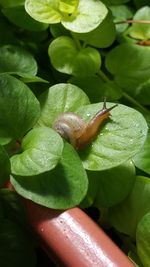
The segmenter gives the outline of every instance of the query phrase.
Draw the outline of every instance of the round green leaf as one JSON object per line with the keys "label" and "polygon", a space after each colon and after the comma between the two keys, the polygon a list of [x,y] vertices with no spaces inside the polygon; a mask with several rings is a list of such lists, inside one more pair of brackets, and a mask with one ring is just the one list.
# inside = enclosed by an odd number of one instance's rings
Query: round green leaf
{"label": "round green leaf", "polygon": [[79,0],[60,0],[59,3],[59,10],[64,13],[71,14],[76,11],[77,8],[79,3]]}
{"label": "round green leaf", "polygon": [[150,200],[150,179],[145,177],[137,177],[134,185],[133,189],[127,198],[121,203],[109,209],[109,216],[112,224],[118,231],[126,234],[134,238],[135,238],[136,229],[139,222],[144,215],[149,211],[150,211],[150,204],[149,206]]}
{"label": "round green leaf", "polygon": [[1,188],[4,184],[4,182],[8,180],[10,173],[10,163],[9,158],[6,152],[2,146],[0,146],[0,171],[1,169],[0,174],[0,186]]}
{"label": "round green leaf", "polygon": [[[111,6],[110,7],[110,8],[112,12],[113,18],[114,16],[114,21],[115,23],[119,21],[123,21],[129,19],[131,19],[133,17],[133,13],[131,9],[131,8],[127,7],[129,6],[123,5],[113,5]],[[128,23],[123,23],[119,24],[116,24],[116,27],[117,33],[121,33],[125,31],[128,27]]]}
{"label": "round green leaf", "polygon": [[13,174],[17,175],[26,176],[30,176],[39,174],[50,170],[54,168],[57,164],[62,154],[63,146],[63,141],[59,134],[58,134],[53,130],[49,128],[45,127],[41,127],[43,128],[36,128],[31,130],[24,138],[22,142],[22,148],[23,152],[20,154],[14,155],[11,159],[11,170]]}
{"label": "round green leaf", "polygon": [[15,223],[16,222],[6,219],[5,219],[0,222],[0,256],[1,266],[6,267],[10,267],[8,266],[15,267],[20,267],[20,266],[24,267],[28,266],[29,267],[35,267],[36,263],[36,258],[32,242],[25,229],[20,227],[21,226]]}
{"label": "round green leaf", "polygon": [[61,20],[62,25],[67,29],[73,32],[82,33],[90,32],[91,31],[98,27],[98,26],[105,18],[108,12],[107,8],[106,7],[101,1],[97,0],[86,0],[86,5],[84,0],[80,0],[79,3],[77,10],[75,14],[74,13],[70,16],[63,16]]}
{"label": "round green leaf", "polygon": [[97,28],[93,30],[88,33],[83,33],[80,34],[76,33],[77,38],[86,42],[86,43],[99,48],[104,48],[108,47],[112,44],[115,39],[115,26],[113,22],[111,13],[109,12],[105,19],[102,22]]}
{"label": "round green leaf", "polygon": [[[150,39],[150,24],[138,23],[133,23],[129,30],[129,35],[133,38],[137,39],[146,40]],[[133,18],[133,20],[149,20],[150,16],[150,8],[149,6],[145,6],[138,10],[137,11],[135,14]]]}
{"label": "round green leaf", "polygon": [[140,169],[149,174],[150,174],[150,133],[148,133],[147,138],[142,149],[133,159],[136,167]]}
{"label": "round green leaf", "polygon": [[51,43],[49,47],[48,51],[50,58],[52,64],[55,69],[61,72],[69,74],[72,74],[76,76],[86,76],[94,74],[99,70],[101,64],[101,60],[99,52],[95,49],[91,47],[81,48],[83,49],[78,50],[75,43],[72,38],[65,36],[60,36]]}
{"label": "round green leaf", "polygon": [[129,161],[115,168],[108,170],[100,172],[97,172],[97,193],[95,198],[94,205],[95,206],[99,208],[103,207],[107,208],[115,205],[125,199],[132,189],[135,179],[135,169],[134,164],[130,161]]}
{"label": "round green leaf", "polygon": [[[31,18],[25,10],[24,5],[22,7],[22,5],[20,6],[8,7],[3,9],[2,11],[5,16],[6,16],[9,21],[18,26],[24,28],[22,29],[26,29],[30,31],[42,31],[48,28],[48,24],[38,22]],[[17,20],[16,18],[17,16]]]}
{"label": "round green leaf", "polygon": [[21,47],[12,45],[7,45],[0,47],[0,73],[21,73],[35,76],[37,72],[37,64],[35,60],[32,55]]}
{"label": "round green leaf", "polygon": [[74,85],[67,83],[68,84],[62,83],[53,86],[49,88],[49,90],[42,94],[40,98],[41,108],[41,115],[38,124],[46,126],[51,127],[55,119],[61,114],[65,112],[75,112],[79,107],[84,105],[89,104],[89,100],[87,96],[81,89]]}
{"label": "round green leaf", "polygon": [[[125,162],[139,152],[143,145],[146,138],[147,132],[147,125],[145,120],[143,116],[136,110],[123,105],[119,105],[111,111],[111,118],[100,128],[100,132],[95,140],[86,148],[80,153],[83,164],[86,169],[93,170],[103,170],[115,167]],[[90,120],[101,108],[102,110],[103,103],[99,103],[82,107],[76,112],[86,120]],[[107,103],[108,108],[114,105],[111,103]]]}
{"label": "round green leaf", "polygon": [[30,90],[24,83],[13,77],[9,75],[5,74],[0,74],[0,144],[7,144],[12,140],[16,140],[22,137],[29,129],[33,127],[39,117],[40,113],[40,106],[38,101]]}
{"label": "round green leaf", "polygon": [[139,223],[137,227],[136,236],[137,251],[142,263],[145,267],[148,267],[150,262],[150,212],[147,213],[147,214],[143,216]]}
{"label": "round green leaf", "polygon": [[133,90],[137,88],[138,85],[148,79],[149,79],[150,75],[150,62],[149,58],[150,54],[150,47],[147,47],[129,43],[125,43],[118,46],[117,46],[108,53],[106,57],[106,66],[108,70],[112,74],[114,75],[117,82],[120,86],[133,92]]}
{"label": "round green leaf", "polygon": [[59,23],[61,20],[62,15],[61,14],[58,8],[59,8],[59,0],[26,0],[25,3],[25,8],[27,13],[34,19],[40,22],[45,23],[51,24],[55,23]]}
{"label": "round green leaf", "polygon": [[65,143],[63,153],[58,165],[52,171],[46,172],[37,176],[27,177],[21,177],[17,176],[15,177],[11,177],[11,181],[17,192],[26,198],[30,199],[35,202],[39,204],[50,208],[59,209],[65,209],[73,207],[79,204],[85,196],[87,192],[88,184],[87,176],[80,159],[77,153],[69,143]]}

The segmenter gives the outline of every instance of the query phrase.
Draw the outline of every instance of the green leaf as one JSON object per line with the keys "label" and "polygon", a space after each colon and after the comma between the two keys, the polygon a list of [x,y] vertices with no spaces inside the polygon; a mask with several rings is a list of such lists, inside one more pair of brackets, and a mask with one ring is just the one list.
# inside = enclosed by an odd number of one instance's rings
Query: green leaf
{"label": "green leaf", "polygon": [[74,85],[70,84],[61,83],[53,86],[49,88],[49,90],[42,94],[39,100],[40,100],[41,106],[41,115],[38,124],[46,126],[51,127],[55,119],[61,114],[65,112],[75,112],[79,107],[84,105],[89,104],[89,100],[87,96],[81,89]]}
{"label": "green leaf", "polygon": [[112,224],[118,231],[126,234],[132,237],[133,238],[135,238],[136,229],[138,224],[141,219],[150,209],[149,202],[150,204],[150,179],[145,177],[140,177],[139,175],[136,179],[132,192],[129,195],[123,202],[109,209],[109,217]]}
{"label": "green leaf", "polygon": [[136,167],[140,169],[149,174],[150,174],[150,133],[148,133],[147,138],[142,149],[133,159]]}
{"label": "green leaf", "polygon": [[59,8],[59,0],[26,0],[25,3],[25,8],[27,13],[34,19],[40,22],[45,23],[51,24],[55,23],[59,23],[61,20],[62,15],[61,14],[58,8]]}
{"label": "green leaf", "polygon": [[88,182],[86,173],[83,167],[80,159],[77,153],[69,143],[65,143],[63,153],[58,165],[51,171],[41,174],[37,176],[27,177],[21,177],[17,176],[11,178],[11,182],[15,188],[17,192],[26,198],[30,199],[35,202],[39,204],[50,208],[59,209],[64,209],[73,207],[79,204],[85,196],[87,192],[88,186]]}
{"label": "green leaf", "polygon": [[138,85],[148,79],[149,79],[150,75],[150,62],[149,58],[150,52],[150,47],[146,47],[134,44],[125,43],[118,46],[117,46],[108,53],[106,57],[106,66],[109,72],[114,75],[116,80],[119,85],[132,93],[136,89]]}
{"label": "green leaf", "polygon": [[35,267],[36,265],[36,258],[32,243],[26,231],[19,226],[19,225],[14,222],[7,219],[5,219],[0,222],[0,252],[1,266],[6,267],[10,267],[8,266],[15,267],[21,267],[19,266],[25,267],[27,266],[31,267]]}
{"label": "green leaf", "polygon": [[73,32],[82,33],[90,32],[91,31],[98,27],[98,26],[105,18],[108,12],[107,8],[106,7],[101,1],[97,0],[86,0],[86,5],[84,0],[80,0],[79,3],[76,13],[75,15],[74,13],[70,16],[63,16],[61,20],[62,25],[67,29]]}
{"label": "green leaf", "polygon": [[35,76],[37,72],[37,64],[35,60],[32,55],[21,47],[12,45],[6,45],[1,47],[0,48],[0,73],[21,73]]}
{"label": "green leaf", "polygon": [[106,17],[99,26],[95,29],[87,33],[83,33],[83,34],[76,33],[77,38],[84,41],[88,44],[99,48],[104,48],[108,47],[114,42],[116,33],[115,30],[115,26],[113,22],[111,13],[109,12]]}
{"label": "green leaf", "polygon": [[99,101],[103,101],[104,97],[108,98],[107,99],[107,101],[115,101],[121,98],[122,94],[122,91],[120,87],[113,81],[103,82],[103,81],[99,76],[95,75],[91,76],[85,77],[72,77],[70,80],[71,83],[74,84],[82,89],[88,96],[92,104],[93,103],[97,103],[98,99]]}
{"label": "green leaf", "polygon": [[8,143],[12,140],[16,140],[23,137],[23,136],[29,129],[33,127],[39,117],[40,113],[40,107],[39,102],[27,86],[22,82],[15,78],[5,74],[0,74],[0,144],[4,145]]}
{"label": "green leaf", "polygon": [[1,169],[0,174],[0,186],[1,188],[4,184],[6,180],[7,181],[9,179],[10,171],[10,163],[9,158],[5,150],[1,145],[0,148],[0,171]]}
{"label": "green leaf", "polygon": [[20,154],[14,155],[11,159],[11,169],[13,174],[17,175],[26,176],[30,176],[39,174],[50,170],[54,168],[57,164],[62,154],[63,146],[63,141],[59,134],[58,134],[53,130],[49,128],[45,127],[41,127],[43,128],[36,128],[31,130],[23,139],[22,144],[22,148],[23,152]]}
{"label": "green leaf", "polygon": [[[8,7],[3,9],[2,11],[5,16],[6,16],[9,21],[18,26],[24,29],[31,31],[42,31],[48,28],[48,24],[38,22],[31,18],[25,10],[24,6],[14,6],[12,7]],[[16,18],[17,16],[17,20]]]}
{"label": "green leaf", "polygon": [[60,0],[59,3],[59,10],[64,13],[71,14],[76,11],[77,8],[79,3],[79,0]]}
{"label": "green leaf", "polygon": [[50,58],[52,64],[55,69],[61,72],[74,75],[77,76],[82,76],[80,77],[91,75],[96,73],[99,69],[101,64],[101,60],[99,52],[95,49],[91,47],[81,48],[83,49],[78,50],[75,43],[72,38],[65,36],[61,36],[54,40],[50,45],[48,51]]}
{"label": "green leaf", "polygon": [[144,267],[148,267],[150,262],[150,245],[149,247],[150,241],[150,212],[148,212],[148,213],[144,215],[138,224],[136,233],[136,237],[137,251],[142,263],[143,263]]}
{"label": "green leaf", "polygon": [[[86,169],[93,170],[103,170],[112,168],[120,165],[125,162],[139,152],[143,145],[146,138],[147,132],[147,125],[145,120],[143,116],[137,111],[124,105],[120,105],[111,111],[111,117],[103,126],[100,130],[100,132],[95,140],[86,148],[80,153],[83,164]],[[91,119],[101,108],[102,110],[103,103],[99,103],[82,107],[76,112],[83,117],[86,121]],[[112,103],[107,103],[108,108],[114,105]]]}
{"label": "green leaf", "polygon": [[138,101],[144,105],[150,105],[150,79],[146,80],[143,84],[142,82],[136,89],[136,93],[135,96]]}
{"label": "green leaf", "polygon": [[99,172],[95,172],[97,173],[97,192],[96,197],[94,202],[94,206],[99,207],[97,208],[103,207],[107,208],[115,205],[125,199],[132,189],[135,181],[135,169],[134,164],[130,161],[127,162],[115,168],[113,168],[109,170]]}
{"label": "green leaf", "polygon": [[[133,17],[133,13],[131,9],[131,8],[127,7],[129,6],[123,5],[113,5],[111,6],[110,7],[110,8],[112,12],[113,18],[114,16],[114,21],[115,23],[121,21],[128,20],[126,19],[131,19]],[[116,29],[118,34],[124,32],[128,27],[128,23],[123,23],[121,24],[116,24]]]}
{"label": "green leaf", "polygon": [[[129,35],[133,38],[142,40],[146,40],[150,39],[150,24],[138,23],[132,23],[134,24],[130,27],[129,31]],[[149,20],[150,16],[150,7],[146,6],[138,10],[137,11],[134,16],[133,19],[134,20]]]}

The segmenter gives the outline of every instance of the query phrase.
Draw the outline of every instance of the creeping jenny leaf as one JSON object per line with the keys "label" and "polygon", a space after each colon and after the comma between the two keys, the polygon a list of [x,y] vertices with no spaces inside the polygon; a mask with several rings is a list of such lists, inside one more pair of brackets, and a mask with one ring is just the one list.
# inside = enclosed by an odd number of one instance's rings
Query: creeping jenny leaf
{"label": "creeping jenny leaf", "polygon": [[97,208],[103,207],[107,208],[111,206],[113,206],[125,199],[132,189],[135,179],[135,169],[134,164],[130,161],[127,162],[115,168],[99,172],[95,172],[97,173],[97,192],[96,197],[94,202],[94,206],[99,207]]}
{"label": "creeping jenny leaf", "polygon": [[96,172],[92,171],[87,171],[87,172],[89,183],[88,191],[86,196],[81,205],[82,208],[88,207],[92,205],[98,208],[98,209],[103,208],[107,208],[115,205],[123,200],[131,191],[135,181],[135,169],[134,165],[131,160],[117,167],[108,170]]}
{"label": "creeping jenny leaf", "polygon": [[149,247],[150,241],[150,212],[147,213],[147,214],[143,216],[139,223],[137,227],[136,236],[137,251],[142,263],[143,263],[144,267],[148,267],[150,262],[150,245]]}
{"label": "creeping jenny leaf", "polygon": [[16,140],[22,137],[29,129],[33,127],[39,117],[40,113],[40,106],[38,101],[30,90],[24,83],[13,77],[9,75],[5,74],[0,74],[0,144],[4,145],[8,143],[12,140]]}
{"label": "creeping jenny leaf", "polygon": [[86,42],[86,43],[99,48],[103,48],[107,47],[111,45],[115,39],[115,25],[114,25],[111,13],[109,12],[106,17],[99,26],[95,29],[87,33],[83,33],[83,34],[76,33],[77,38]]}
{"label": "creeping jenny leaf", "polygon": [[[129,35],[134,38],[137,39],[146,40],[150,39],[150,24],[138,23],[133,23],[129,30]],[[150,7],[148,6],[144,6],[146,7],[143,7],[136,12],[133,18],[133,20],[149,20],[150,18]]]}
{"label": "creeping jenny leaf", "polygon": [[41,115],[38,124],[46,126],[51,127],[54,121],[61,113],[68,112],[74,112],[81,106],[83,106],[89,104],[89,100],[86,94],[78,87],[74,85],[70,84],[61,83],[53,86],[49,88],[49,90],[42,94],[40,98],[41,108]]}
{"label": "creeping jenny leaf", "polygon": [[23,152],[20,154],[14,155],[11,159],[11,169],[13,174],[17,175],[26,176],[30,176],[39,174],[50,170],[54,168],[57,164],[62,154],[63,146],[63,141],[59,134],[58,134],[53,130],[47,127],[43,127],[39,128],[35,128],[30,131],[24,138],[22,142],[22,148]]}
{"label": "creeping jenny leaf", "polygon": [[98,26],[105,18],[108,12],[107,8],[106,7],[101,1],[97,0],[86,0],[86,4],[85,5],[85,0],[80,0],[79,3],[77,10],[77,11],[70,16],[63,16],[61,20],[62,25],[67,29],[73,32],[82,33],[90,32],[91,31],[98,27]]}
{"label": "creeping jenny leaf", "polygon": [[25,8],[27,13],[34,19],[40,22],[51,24],[55,23],[59,23],[61,20],[62,15],[61,14],[58,8],[59,8],[59,0],[26,0],[25,3]]}
{"label": "creeping jenny leaf", "polygon": [[69,143],[65,143],[62,156],[56,168],[52,170],[36,176],[28,177],[29,176],[23,177],[17,176],[11,178],[11,182],[15,188],[17,192],[26,198],[30,199],[35,202],[39,204],[50,208],[59,209],[64,209],[68,208],[73,207],[79,204],[85,196],[87,192],[88,187],[88,183],[87,176],[80,159],[77,153]]}
{"label": "creeping jenny leaf", "polygon": [[0,47],[0,73],[21,73],[35,76],[37,72],[37,64],[35,60],[32,55],[21,47],[12,45],[7,45]]}
{"label": "creeping jenny leaf", "polygon": [[116,229],[120,232],[124,233],[134,238],[135,238],[136,229],[138,224],[141,219],[146,213],[150,211],[150,204],[149,206],[150,200],[150,179],[146,177],[142,177],[138,176],[136,179],[133,189],[129,195],[124,201],[117,205],[109,209],[109,215],[111,222]]}
{"label": "creeping jenny leaf", "polygon": [[83,48],[79,50],[76,46],[76,45],[73,39],[69,37],[65,36],[60,36],[52,42],[51,43],[49,47],[48,51],[50,58],[52,64],[55,69],[61,72],[74,75],[77,76],[82,76],[80,77],[91,75],[96,73],[99,69],[101,64],[101,60],[99,52],[95,49],[91,47],[89,47]]}
{"label": "creeping jenny leaf", "polygon": [[135,88],[141,83],[149,79],[150,75],[150,59],[149,61],[150,53],[150,47],[142,46],[134,44],[129,43],[125,43],[117,46],[108,53],[106,59],[106,66],[109,72],[114,75],[116,80],[119,85],[127,90],[131,90],[131,94]]}
{"label": "creeping jenny leaf", "polygon": [[[100,132],[95,140],[86,148],[80,153],[83,164],[86,169],[93,170],[103,170],[112,168],[117,166],[125,162],[139,152],[143,145],[146,138],[147,132],[147,125],[145,120],[141,113],[140,113],[134,109],[119,104],[118,107],[114,108],[111,112],[111,116],[103,126],[100,130]],[[100,104],[94,104],[82,107],[76,112],[88,121],[101,109],[103,104],[99,103]],[[109,107],[113,106],[112,102],[107,104],[108,108]]]}

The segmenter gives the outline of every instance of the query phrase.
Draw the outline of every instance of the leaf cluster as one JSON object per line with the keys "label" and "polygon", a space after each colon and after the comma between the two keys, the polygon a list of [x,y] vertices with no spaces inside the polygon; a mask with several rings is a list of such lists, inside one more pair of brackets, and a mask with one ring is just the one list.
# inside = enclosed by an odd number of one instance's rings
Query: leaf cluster
{"label": "leaf cluster", "polygon": [[[95,207],[100,211],[99,224],[113,228],[121,240],[123,248],[136,265],[147,267],[150,260],[150,253],[146,247],[150,247],[150,234],[149,230],[150,218],[149,200],[150,196],[150,135],[149,131],[150,119],[150,19],[150,9],[149,0],[54,0],[0,0],[0,34],[4,37],[0,39],[0,187],[2,188],[9,177],[18,194],[39,204],[54,209],[65,209],[77,206],[84,208]],[[73,112],[82,117],[87,124],[98,111],[102,109],[104,96],[107,98],[107,107],[110,108],[115,102],[119,105],[112,110],[110,118],[104,123],[95,139],[81,151],[77,151],[56,132],[51,128],[54,122],[63,112]],[[0,215],[2,219],[0,235],[0,257],[5,262],[6,257],[5,250],[10,235],[17,251],[21,243],[25,250],[20,252],[20,258],[13,257],[13,263],[8,261],[6,266],[20,266],[20,260],[28,253],[33,255],[30,263],[24,261],[24,265],[35,266],[35,256],[32,248],[27,248],[28,239],[25,234],[24,227],[18,218],[24,218],[20,212],[21,208],[7,208],[15,202],[17,207],[18,199],[14,193],[1,188],[0,195]],[[10,215],[14,212],[16,220]],[[18,234],[17,245],[15,240]],[[14,250],[10,253],[16,254]],[[7,233],[5,237],[3,232]]]}

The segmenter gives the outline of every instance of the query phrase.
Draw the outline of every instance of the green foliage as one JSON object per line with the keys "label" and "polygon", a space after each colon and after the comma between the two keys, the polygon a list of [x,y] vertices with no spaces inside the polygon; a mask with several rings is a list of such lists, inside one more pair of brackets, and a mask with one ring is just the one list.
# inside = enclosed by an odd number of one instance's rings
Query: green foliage
{"label": "green foliage", "polygon": [[[150,31],[150,5],[149,0],[56,0],[0,0],[0,138],[0,187],[2,187],[10,176],[12,184],[20,195],[46,207],[57,209],[66,209],[79,205],[83,207],[94,206],[100,210],[100,222],[113,226],[121,239],[123,247],[131,259],[137,266],[148,267],[150,242],[149,238],[150,164],[149,145],[150,134],[148,130],[150,123]],[[1,224],[0,239],[0,256],[3,265],[8,267],[35,266],[35,255],[25,230],[25,220],[16,194],[1,190],[0,195],[0,220]],[[101,125],[97,133],[86,147],[80,151],[76,150],[67,142],[52,129],[53,124],[63,112],[75,112],[86,125],[79,130],[83,133],[87,124],[103,107],[103,98],[107,98],[106,108],[111,108],[115,103],[119,105],[109,112],[108,117]],[[12,257],[6,258],[7,249]],[[137,249],[133,242],[136,237]],[[96,126],[92,123],[92,130]],[[78,126],[75,133],[79,131]]]}
{"label": "green foliage", "polygon": [[135,239],[135,237],[137,226],[142,217],[149,211],[150,211],[149,200],[150,202],[150,182],[149,178],[145,177],[137,176],[132,192],[129,195],[124,201],[117,205],[111,208],[110,207],[109,213],[110,219],[114,227],[121,232],[126,234],[130,236]]}
{"label": "green foliage", "polygon": [[[0,128],[0,144],[4,145],[8,143],[13,140],[21,139],[25,133],[35,124],[38,118],[40,113],[40,109],[39,102],[30,90],[24,83],[13,77],[9,75],[5,74],[0,74],[0,123],[1,127]],[[15,105],[13,104],[15,99]]]}
{"label": "green foliage", "polygon": [[30,199],[35,202],[47,207],[55,209],[64,209],[73,207],[79,204],[85,196],[87,192],[88,184],[87,176],[79,157],[77,153],[72,146],[67,143],[65,143],[61,158],[56,168],[51,171],[42,173],[42,174],[34,176],[25,176],[27,177],[19,176],[11,177],[11,182],[16,189],[18,193],[26,198]]}
{"label": "green foliage", "polygon": [[[54,40],[50,45],[48,50],[51,61],[52,64],[55,69],[63,73],[71,74],[75,76],[86,76],[91,75],[97,73],[99,69],[101,64],[101,60],[99,52],[95,49],[91,47],[82,48],[80,51],[76,46],[75,42],[69,37],[65,36],[61,36]],[[61,62],[60,60],[61,57]]]}
{"label": "green foliage", "polygon": [[[150,39],[150,24],[141,24],[139,25],[135,23],[136,24],[133,24],[130,28],[129,32],[130,36],[136,39],[146,40]],[[135,20],[149,20],[150,16],[150,7],[146,6],[138,10],[135,14],[133,18]]]}
{"label": "green foliage", "polygon": [[149,245],[150,239],[150,212],[147,213],[147,214],[143,216],[139,223],[137,227],[136,238],[137,246],[137,250],[142,263],[143,263],[144,266],[148,266],[150,261],[150,249]]}

